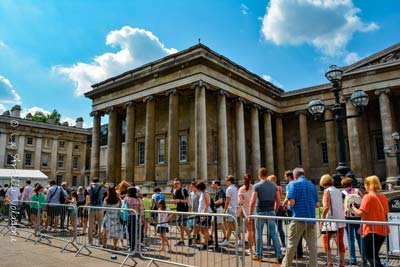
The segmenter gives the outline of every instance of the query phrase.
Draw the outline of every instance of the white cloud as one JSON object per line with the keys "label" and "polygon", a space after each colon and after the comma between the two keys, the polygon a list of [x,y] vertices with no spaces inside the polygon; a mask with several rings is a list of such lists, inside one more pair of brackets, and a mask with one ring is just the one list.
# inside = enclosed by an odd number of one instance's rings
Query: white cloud
{"label": "white cloud", "polygon": [[[30,113],[33,115],[37,112],[41,112],[47,115],[51,113],[51,111],[49,111],[43,108],[35,106],[29,108],[21,110],[21,117],[24,118],[25,118],[28,113]],[[62,123],[66,121],[68,122],[69,126],[74,126],[76,123],[76,119],[72,119],[71,117],[66,116],[62,116],[60,120],[60,123]],[[84,127],[85,129],[87,125],[84,121]],[[1,107],[0,105],[0,109],[1,111]]]}
{"label": "white cloud", "polygon": [[0,40],[0,48],[7,48],[7,46],[4,42]]}
{"label": "white cloud", "polygon": [[91,90],[91,85],[128,70],[142,65],[149,62],[177,52],[176,48],[166,48],[152,32],[142,29],[125,26],[120,29],[112,31],[106,36],[106,44],[111,46],[120,48],[120,50],[114,53],[110,52],[94,57],[93,61],[89,63],[79,62],[69,67],[61,66],[53,67],[53,70],[64,75],[76,84],[75,94],[81,96],[86,92]]}
{"label": "white cloud", "polygon": [[347,65],[350,65],[356,62],[362,58],[358,55],[358,54],[354,52],[351,52],[349,53],[345,56],[344,61]]}
{"label": "white cloud", "polygon": [[242,3],[240,7],[241,13],[244,15],[248,15],[249,11],[249,9],[246,5]]}
{"label": "white cloud", "polygon": [[2,104],[0,104],[0,112],[1,114],[7,110],[5,106]]}
{"label": "white cloud", "polygon": [[364,23],[358,15],[360,10],[353,5],[352,0],[271,0],[267,8],[262,25],[262,34],[268,40],[278,45],[284,44],[297,45],[306,43],[312,45],[328,56],[338,56],[345,52],[346,46],[355,32],[366,32],[378,29],[378,25],[374,23]]}
{"label": "white cloud", "polygon": [[20,104],[21,102],[21,98],[11,83],[8,79],[2,76],[0,76],[0,104],[2,104],[4,108],[6,104],[7,105],[11,105]]}
{"label": "white cloud", "polygon": [[277,80],[271,79],[273,78],[269,75],[265,74],[264,73],[261,77],[265,80],[271,83],[280,88],[283,88],[283,85],[276,81]]}

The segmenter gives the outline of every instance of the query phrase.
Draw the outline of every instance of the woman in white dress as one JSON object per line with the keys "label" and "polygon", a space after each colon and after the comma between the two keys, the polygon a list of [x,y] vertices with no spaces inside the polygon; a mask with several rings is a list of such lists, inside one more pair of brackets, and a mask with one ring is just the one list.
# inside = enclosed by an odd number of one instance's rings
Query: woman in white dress
{"label": "woman in white dress", "polygon": [[[112,239],[114,248],[116,247],[119,239],[122,239],[122,226],[120,222],[119,215],[119,210],[115,209],[105,209],[105,215],[103,219],[102,227],[103,247],[105,248],[107,245],[107,239]],[[114,187],[109,187],[107,192],[107,196],[104,200],[103,207],[108,208],[121,208],[121,202],[118,196]]]}
{"label": "woman in white dress", "polygon": [[[252,179],[251,174],[245,174],[243,177],[243,186],[239,188],[238,195],[239,201],[239,205],[237,213],[238,217],[241,217],[250,215],[249,212],[249,208],[251,196],[253,191],[251,181]],[[255,246],[254,239],[255,241],[255,225],[254,220],[248,219],[246,219],[245,224],[248,245],[250,251],[253,251],[253,247]],[[241,231],[241,229],[238,230]]]}

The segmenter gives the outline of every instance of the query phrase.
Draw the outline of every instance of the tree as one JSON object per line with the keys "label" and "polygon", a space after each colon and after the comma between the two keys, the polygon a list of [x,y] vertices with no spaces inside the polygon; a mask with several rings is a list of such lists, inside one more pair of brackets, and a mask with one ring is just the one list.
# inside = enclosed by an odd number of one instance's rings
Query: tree
{"label": "tree", "polygon": [[49,116],[40,111],[36,111],[32,116],[32,120],[34,121],[41,122],[47,122],[47,116]]}
{"label": "tree", "polygon": [[61,115],[55,108],[52,113],[48,114],[45,114],[45,113],[41,111],[37,111],[32,115],[32,119],[33,121],[42,122],[48,122],[49,119],[54,120],[55,123],[58,124],[60,123]]}
{"label": "tree", "polygon": [[49,119],[53,119],[57,125],[58,124],[60,123],[61,115],[55,108],[53,111],[53,112],[47,115],[47,120]]}

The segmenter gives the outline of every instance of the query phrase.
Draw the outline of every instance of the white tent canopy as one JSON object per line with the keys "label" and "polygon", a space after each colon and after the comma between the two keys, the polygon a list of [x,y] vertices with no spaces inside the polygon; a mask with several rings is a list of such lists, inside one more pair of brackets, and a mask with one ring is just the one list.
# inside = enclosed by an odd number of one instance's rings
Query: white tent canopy
{"label": "white tent canopy", "polygon": [[48,176],[43,173],[39,170],[35,170],[17,169],[1,169],[0,167],[0,180],[11,179],[11,177],[20,179],[25,180],[29,179],[34,180],[47,180]]}

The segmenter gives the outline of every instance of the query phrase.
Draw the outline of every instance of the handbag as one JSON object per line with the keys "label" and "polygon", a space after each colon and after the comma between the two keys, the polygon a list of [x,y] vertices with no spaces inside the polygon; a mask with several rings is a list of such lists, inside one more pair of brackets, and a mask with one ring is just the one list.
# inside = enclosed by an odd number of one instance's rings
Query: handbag
{"label": "handbag", "polygon": [[[337,223],[328,221],[323,221],[321,227],[321,234],[336,234],[338,230]],[[332,205],[330,192],[328,190],[329,195],[330,207],[330,214],[333,219],[333,210]]]}
{"label": "handbag", "polygon": [[123,203],[122,207],[120,208],[122,208],[119,212],[119,217],[122,223],[123,222],[127,222],[129,217],[129,211],[126,209],[128,209],[128,205],[127,201],[124,200]]}

